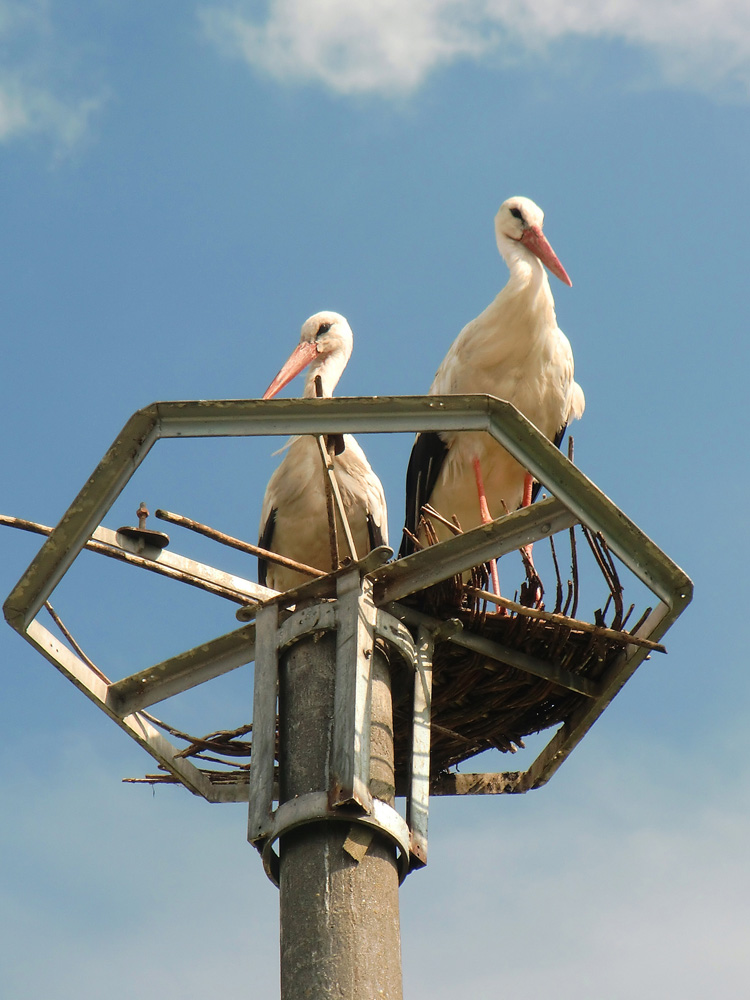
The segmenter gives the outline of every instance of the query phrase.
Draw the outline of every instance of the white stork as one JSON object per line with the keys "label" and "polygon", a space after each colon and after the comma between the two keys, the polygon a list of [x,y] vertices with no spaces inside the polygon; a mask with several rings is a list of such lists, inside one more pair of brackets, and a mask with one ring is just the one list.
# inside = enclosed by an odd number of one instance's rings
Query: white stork
{"label": "white stork", "polygon": [[[543,211],[529,199],[517,196],[504,201],[495,218],[497,246],[510,271],[509,281],[492,303],[460,332],[440,366],[429,390],[430,394],[488,393],[511,402],[541,431],[559,446],[569,421],[582,415],[585,403],[583,391],[574,380],[574,365],[570,343],[558,326],[545,266],[568,286],[572,283],[542,231]],[[447,519],[455,515],[464,531],[531,502],[539,488],[516,461],[485,432],[463,433],[424,433],[417,435],[408,466],[406,492],[406,528],[417,536],[422,506],[427,502]],[[450,530],[436,521],[432,522],[440,540],[450,536]],[[405,533],[400,556],[414,550],[412,541]]]}
{"label": "white stork", "polygon": [[[262,506],[259,546],[325,572],[333,569],[326,491],[326,472],[318,442],[312,435],[293,437],[287,447],[285,457],[269,481]],[[353,341],[352,332],[346,318],[334,312],[324,311],[311,316],[302,326],[300,342],[263,395],[264,399],[272,398],[300,372],[309,365],[303,396],[307,398],[317,396],[330,397],[351,355]],[[387,512],[383,489],[356,440],[349,434],[337,438],[333,462],[335,475],[351,531],[357,558],[361,558],[373,548],[387,544]],[[310,581],[311,577],[259,558],[258,581],[280,592]],[[350,556],[341,523],[336,515],[341,558]],[[315,381],[319,375],[321,392],[317,394]]]}

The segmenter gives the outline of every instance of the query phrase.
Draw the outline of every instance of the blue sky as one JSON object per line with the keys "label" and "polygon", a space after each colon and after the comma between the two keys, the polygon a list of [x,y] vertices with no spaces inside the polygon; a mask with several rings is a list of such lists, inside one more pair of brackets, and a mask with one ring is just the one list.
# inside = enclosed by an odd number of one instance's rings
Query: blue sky
{"label": "blue sky", "polygon": [[[669,654],[646,663],[546,789],[520,797],[432,803],[429,868],[409,878],[401,893],[405,992],[413,1000],[500,995],[628,998],[739,996],[748,977],[748,680],[740,621],[748,604],[745,422],[748,355],[746,328],[750,66],[750,18],[743,4],[698,0],[678,5],[486,1],[346,4],[341,0],[134,4],[0,0],[0,311],[4,326],[0,512],[55,524],[131,413],[155,399],[259,396],[296,342],[303,319],[321,308],[342,311],[354,328],[355,352],[339,387],[343,395],[425,392],[450,340],[501,289],[507,273],[494,245],[493,216],[505,197],[524,193],[546,210],[545,231],[574,284],[553,283],[559,322],[571,340],[588,409],[574,432],[578,465],[693,577],[697,597],[667,639]],[[8,1000],[110,996],[198,998],[217,988],[265,998],[277,994],[277,896],[246,841],[243,806],[208,806],[180,790],[122,785],[119,778],[152,770],[149,759],[5,625],[0,635],[3,800],[0,974]],[[91,656],[117,677],[234,626],[230,606],[88,556],[69,574],[52,601]],[[252,540],[276,442],[161,443],[104,521],[109,528],[132,522],[139,500],[187,514]],[[198,731],[241,724],[250,676],[239,671],[161,714]],[[369,438],[363,443],[389,497],[392,537],[400,531],[403,477],[410,441]],[[6,596],[39,547],[39,538],[1,528],[0,591]],[[173,549],[251,575],[254,566],[174,530]]]}

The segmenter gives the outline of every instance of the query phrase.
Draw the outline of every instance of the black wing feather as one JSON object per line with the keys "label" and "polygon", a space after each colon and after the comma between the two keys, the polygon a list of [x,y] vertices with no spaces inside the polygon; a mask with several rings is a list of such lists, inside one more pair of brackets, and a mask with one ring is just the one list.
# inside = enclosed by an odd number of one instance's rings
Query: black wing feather
{"label": "black wing feather", "polygon": [[377,548],[386,544],[381,525],[377,524],[371,514],[367,513],[367,527],[370,546],[370,550]]}
{"label": "black wing feather", "polygon": [[[259,538],[258,545],[264,549],[272,551],[272,542],[276,519],[277,512],[277,508],[273,508],[268,517]],[[263,586],[267,586],[267,579],[268,561],[260,556],[258,558],[258,582]]]}
{"label": "black wing feather", "polygon": [[[409,460],[406,479],[406,497],[405,528],[416,536],[423,505],[428,502],[435,486],[448,452],[448,447],[438,433],[426,432],[417,435]],[[415,546],[410,537],[404,533],[398,554],[400,558],[415,551]],[[553,440],[554,445],[560,449],[567,427],[567,423],[558,431]],[[532,489],[532,501],[536,500],[542,485],[537,482]]]}
{"label": "black wing feather", "polygon": [[[406,479],[406,495],[405,528],[416,536],[423,505],[428,502],[435,486],[448,452],[448,447],[438,433],[426,432],[417,435],[410,456]],[[399,558],[411,553],[416,549],[410,537],[404,532],[399,552]]]}

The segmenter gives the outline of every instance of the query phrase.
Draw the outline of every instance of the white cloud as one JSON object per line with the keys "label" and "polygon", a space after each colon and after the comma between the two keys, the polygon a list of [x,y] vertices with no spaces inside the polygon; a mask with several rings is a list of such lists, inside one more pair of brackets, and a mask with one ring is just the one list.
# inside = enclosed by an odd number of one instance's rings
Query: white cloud
{"label": "white cloud", "polygon": [[9,74],[0,74],[0,142],[31,134],[44,134],[53,138],[59,151],[63,152],[72,148],[82,137],[86,131],[91,115],[103,104],[100,98],[73,99],[58,97],[53,91],[26,81],[20,76]]}
{"label": "white cloud", "polygon": [[[430,864],[408,878],[400,894],[406,995],[414,1000],[503,997],[628,1000],[697,999],[746,996],[748,974],[750,771],[742,764],[747,735],[740,730],[709,748],[716,765],[700,762],[706,750],[687,739],[681,755],[654,742],[612,744],[591,733],[597,747],[578,751],[546,788],[523,796],[431,801]],[[3,999],[99,1000],[106,981],[108,1000],[130,1000],[137,981],[141,995],[203,1000],[219,988],[226,995],[277,996],[278,898],[245,838],[246,810],[240,805],[209,806],[180,789],[121,786],[118,776],[142,772],[141,752],[102,718],[89,735],[59,726],[37,728],[0,747],[4,802],[13,821],[0,825],[0,934],[3,940]]]}
{"label": "white cloud", "polygon": [[750,94],[750,7],[745,0],[673,0],[656,4],[648,0],[413,0],[409,4],[386,0],[269,0],[265,17],[254,13],[258,5],[239,0],[231,7],[222,0],[200,10],[206,35],[225,50],[238,54],[256,69],[282,81],[317,81],[340,93],[406,93],[420,86],[431,72],[461,59],[487,59],[517,62],[547,49],[552,43],[568,40],[618,40],[651,54],[666,83],[697,89]]}
{"label": "white cloud", "polygon": [[[451,811],[463,820],[451,839],[437,840],[426,874],[433,884],[413,888],[429,905],[402,895],[406,938],[416,938],[417,951],[429,947],[431,954],[419,967],[425,997],[442,1000],[461,995],[480,997],[523,995],[571,1000],[583,996],[622,1000],[679,997],[683,1000],[744,996],[750,967],[746,944],[749,915],[747,841],[750,831],[750,803],[746,771],[732,781],[687,755],[681,762],[660,751],[650,755],[625,746],[620,763],[598,756],[569,776],[565,794],[552,788],[532,793],[543,798],[534,801],[456,804]],[[438,827],[450,806],[431,806],[431,826]],[[451,868],[460,863],[460,878]]]}
{"label": "white cloud", "polygon": [[226,48],[240,53],[250,64],[280,79],[317,80],[342,93],[389,92],[407,91],[419,85],[431,70],[463,56],[478,56],[488,48],[476,22],[474,7],[463,0],[413,0],[407,4],[396,0],[359,0],[355,5],[345,0],[271,0],[267,21],[259,24],[245,13],[248,6],[205,8],[201,15],[208,36]]}
{"label": "white cloud", "polygon": [[53,139],[58,152],[67,152],[79,141],[86,131],[90,117],[104,103],[101,97],[75,97],[67,93],[68,88],[59,81],[61,59],[57,50],[58,44],[46,4],[33,2],[21,4],[14,0],[0,0],[0,143],[26,136],[42,134]]}

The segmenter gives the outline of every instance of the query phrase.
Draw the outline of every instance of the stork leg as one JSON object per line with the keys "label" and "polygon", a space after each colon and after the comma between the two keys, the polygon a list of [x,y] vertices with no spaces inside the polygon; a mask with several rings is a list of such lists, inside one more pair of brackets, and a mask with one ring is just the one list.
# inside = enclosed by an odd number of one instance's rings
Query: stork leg
{"label": "stork leg", "polygon": [[[481,472],[479,458],[475,456],[472,460],[475,476],[478,494],[479,506],[480,514],[483,524],[489,523],[492,519],[489,510]],[[493,587],[495,594],[500,597],[499,580],[496,559],[490,560],[490,569]]]}
{"label": "stork leg", "polygon": [[530,473],[526,473],[524,481],[524,490],[522,503],[522,507],[530,506],[532,497],[533,487],[533,478]]}
{"label": "stork leg", "polygon": [[[532,500],[533,484],[533,478],[530,473],[526,473],[524,481],[524,488],[521,506],[523,508],[530,506]],[[533,568],[532,549],[532,543],[523,548],[526,555]]]}

